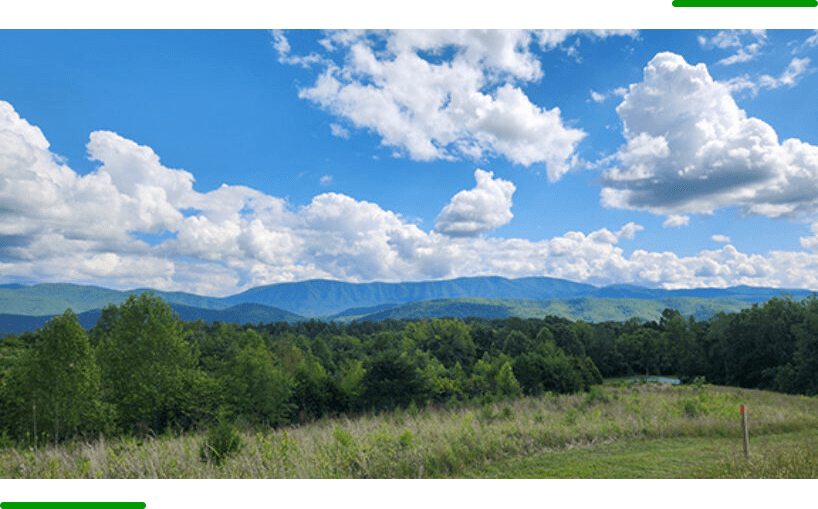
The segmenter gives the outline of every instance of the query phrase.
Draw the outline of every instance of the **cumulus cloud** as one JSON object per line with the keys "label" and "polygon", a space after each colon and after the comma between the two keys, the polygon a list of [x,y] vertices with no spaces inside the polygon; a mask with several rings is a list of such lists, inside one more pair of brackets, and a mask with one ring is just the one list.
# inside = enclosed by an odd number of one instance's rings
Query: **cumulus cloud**
{"label": "cumulus cloud", "polygon": [[[208,192],[195,191],[193,175],[185,170],[167,168],[150,148],[106,131],[91,133],[88,152],[98,165],[93,172],[80,176],[53,154],[43,133],[18,115],[8,103],[0,102],[0,251],[0,277],[4,280],[68,281],[122,288],[148,287],[222,296],[263,284],[319,278],[353,281],[391,281],[424,280],[484,275],[515,277],[544,275],[598,284],[629,283],[670,288],[743,284],[818,289],[818,226],[812,226],[812,236],[801,238],[805,252],[772,252],[764,256],[740,253],[731,245],[685,257],[637,249],[627,257],[620,244],[636,237],[642,226],[631,222],[614,229],[603,228],[588,232],[570,231],[557,237],[535,241],[479,235],[509,221],[514,185],[482,170],[475,171],[476,187],[456,194],[439,216],[435,231],[425,232],[394,211],[338,193],[317,194],[309,204],[295,209],[284,200],[244,186],[223,186]],[[640,157],[659,157],[663,152],[646,139],[638,145],[646,149]],[[141,240],[146,235],[154,235],[155,243]]]}
{"label": "cumulus cloud", "polygon": [[725,235],[718,234],[714,234],[711,238],[713,241],[723,243],[730,243],[731,241],[730,237]]}
{"label": "cumulus cloud", "polygon": [[624,226],[618,231],[616,235],[617,239],[623,239],[621,238],[630,239],[634,239],[636,232],[643,230],[644,228],[643,226],[630,222]]}
{"label": "cumulus cloud", "polygon": [[690,225],[689,224],[690,217],[686,215],[675,215],[675,214],[667,217],[663,224],[663,228],[674,227],[678,227]]}
{"label": "cumulus cloud", "polygon": [[810,250],[814,253],[818,253],[818,223],[813,223],[811,227],[811,231],[813,235],[809,237],[800,237],[800,242],[803,247]]}
{"label": "cumulus cloud", "polygon": [[459,191],[443,209],[436,219],[435,230],[449,236],[459,236],[472,237],[495,229],[508,223],[514,217],[511,212],[512,196],[516,189],[513,183],[497,178],[493,179],[493,173],[477,169],[474,174],[477,185],[474,189]]}
{"label": "cumulus cloud", "polygon": [[619,87],[612,90],[605,92],[598,92],[594,90],[590,90],[590,98],[585,100],[588,102],[603,103],[611,97],[624,97],[628,90],[622,87]]}
{"label": "cumulus cloud", "polygon": [[[299,94],[355,127],[376,133],[384,146],[392,147],[418,161],[449,160],[467,158],[502,157],[521,165],[544,164],[552,182],[568,171],[577,145],[586,136],[583,130],[566,126],[559,108],[546,109],[533,103],[519,85],[540,80],[544,75],[539,59],[532,51],[534,44],[545,50],[556,47],[577,31],[469,30],[401,30],[390,32],[354,31],[330,32],[322,42],[327,55],[313,55],[312,61],[322,69],[314,84],[301,89]],[[274,38],[282,62],[303,64],[303,59],[294,61],[284,35],[276,31]],[[590,36],[633,35],[633,31],[593,31]],[[342,58],[340,64],[329,57],[337,54]]]}
{"label": "cumulus cloud", "polygon": [[617,111],[624,124],[624,135],[627,141],[615,155],[620,164],[603,172],[601,198],[603,206],[647,211],[668,216],[669,225],[676,225],[685,214],[696,213],[708,214],[718,209],[737,206],[745,213],[777,218],[797,218],[818,212],[818,147],[793,138],[780,142],[774,129],[762,120],[750,117],[738,107],[727,85],[713,80],[704,64],[690,65],[679,55],[667,52],[656,55],[645,67],[643,82],[632,84]]}

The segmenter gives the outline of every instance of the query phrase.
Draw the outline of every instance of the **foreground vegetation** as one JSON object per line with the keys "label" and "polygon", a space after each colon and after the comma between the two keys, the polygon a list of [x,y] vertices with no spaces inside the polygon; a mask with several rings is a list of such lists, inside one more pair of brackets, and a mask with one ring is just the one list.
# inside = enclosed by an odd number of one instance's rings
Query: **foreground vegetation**
{"label": "foreground vegetation", "polygon": [[[35,332],[0,337],[0,418],[1,474],[12,477],[446,477],[485,475],[485,468],[521,458],[536,462],[550,451],[635,440],[673,438],[721,439],[736,434],[738,404],[752,407],[753,434],[799,433],[817,424],[814,395],[818,394],[818,295],[801,300],[777,298],[734,314],[718,314],[703,323],[667,308],[658,322],[629,321],[591,324],[558,318],[446,319],[340,323],[311,322],[246,325],[181,321],[161,298],[145,293],[104,309],[94,327],[86,332],[70,309]],[[722,465],[708,475],[766,475],[771,472],[809,473],[811,466],[796,457],[806,445],[779,458]],[[689,385],[678,387],[600,387],[604,377],[635,375],[677,375]],[[745,388],[702,388],[704,383]],[[792,397],[751,388],[805,395]]]}
{"label": "foreground vegetation", "polygon": [[[0,477],[9,478],[409,478],[504,477],[609,477],[589,470],[588,453],[606,451],[615,458],[638,453],[641,472],[615,469],[613,477],[816,477],[818,399],[753,390],[710,386],[619,383],[593,387],[588,393],[569,395],[545,395],[472,406],[398,409],[390,412],[366,413],[356,418],[325,418],[298,426],[237,428],[226,425],[226,432],[239,435],[239,446],[217,461],[201,453],[214,434],[202,432],[64,442],[39,448],[7,447],[0,452]],[[749,460],[741,456],[740,405],[746,404],[750,418],[751,452]],[[677,462],[685,450],[703,449],[710,450],[678,468],[668,470],[667,450]],[[620,460],[609,460],[609,464],[627,464]],[[570,458],[583,453],[578,462]]]}

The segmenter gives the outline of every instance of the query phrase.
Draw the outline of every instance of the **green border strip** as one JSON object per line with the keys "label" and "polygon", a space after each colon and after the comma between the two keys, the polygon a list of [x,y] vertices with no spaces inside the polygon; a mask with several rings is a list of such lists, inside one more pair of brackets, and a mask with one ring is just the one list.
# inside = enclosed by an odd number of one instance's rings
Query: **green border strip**
{"label": "green border strip", "polygon": [[0,509],[81,509],[85,508],[90,509],[145,509],[146,505],[144,502],[1,502]]}
{"label": "green border strip", "polygon": [[673,0],[672,5],[675,7],[814,7],[818,6],[818,0]]}

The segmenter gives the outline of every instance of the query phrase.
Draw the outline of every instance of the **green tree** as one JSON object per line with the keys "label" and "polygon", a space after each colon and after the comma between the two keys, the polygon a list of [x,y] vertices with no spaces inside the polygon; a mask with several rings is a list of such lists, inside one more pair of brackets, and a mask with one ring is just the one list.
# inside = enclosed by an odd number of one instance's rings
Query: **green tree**
{"label": "green tree", "polygon": [[335,385],[339,388],[339,400],[343,411],[357,411],[362,409],[364,405],[361,398],[364,389],[363,384],[363,380],[365,373],[362,360],[349,358],[351,359],[342,359],[336,377]]}
{"label": "green tree", "polygon": [[592,326],[587,323],[579,321],[574,323],[573,326],[578,342],[582,345],[582,349],[577,351],[582,355],[578,356],[583,356],[587,355],[589,346],[594,342],[594,331]]}
{"label": "green tree", "polygon": [[515,376],[519,383],[524,394],[529,395],[538,395],[545,391],[544,382],[545,376],[545,367],[546,357],[538,353],[526,352],[515,357],[512,365]]}
{"label": "green tree", "polygon": [[71,435],[89,435],[104,428],[106,415],[100,400],[100,376],[99,369],[94,360],[87,333],[79,323],[75,314],[69,309],[62,315],[52,318],[36,335],[36,340],[32,348],[27,350],[10,375],[8,411],[17,420],[13,427],[18,436],[28,431],[47,433],[56,442]]}
{"label": "green tree", "polygon": [[305,416],[316,418],[331,410],[340,411],[340,391],[321,363],[315,357],[311,352],[307,352],[297,366],[295,372],[295,379],[293,401],[297,410]]}
{"label": "green tree", "polygon": [[715,366],[718,370],[713,378],[707,377],[711,382],[760,389],[775,389],[778,384],[777,378],[780,368],[790,363],[796,350],[797,337],[794,332],[804,320],[805,307],[788,296],[783,298],[773,298],[761,305],[756,304],[730,317],[724,328],[712,323],[713,336],[718,335],[718,345],[713,350],[719,358]]}
{"label": "green tree", "polygon": [[557,346],[558,346],[568,355],[583,357],[586,355],[584,347],[578,336],[576,327],[572,324],[558,323],[549,326]]}
{"label": "green tree", "polygon": [[700,342],[705,353],[705,377],[710,383],[719,384],[727,384],[727,380],[732,378],[733,368],[729,359],[729,345],[727,339],[727,332],[733,319],[735,318],[736,314],[729,314],[720,311],[713,315],[706,323],[707,325]]}
{"label": "green tree", "polygon": [[623,334],[617,338],[617,348],[623,355],[625,361],[633,373],[649,375],[655,375],[660,374],[663,363],[663,338],[658,329],[644,327],[628,334]]}
{"label": "green tree", "polygon": [[425,403],[430,391],[427,381],[408,353],[392,349],[380,353],[369,359],[365,367],[365,373],[362,381],[364,388],[363,396],[364,404],[367,408],[384,409],[393,409],[397,407],[406,407],[413,401],[419,405]]}
{"label": "green tree", "polygon": [[703,347],[698,343],[695,328],[695,321],[692,316],[686,321],[681,315],[676,314],[660,324],[665,328],[663,333],[667,345],[670,369],[674,373],[685,379],[690,380],[698,376],[703,376],[705,371],[705,359]]}
{"label": "green tree", "polygon": [[130,295],[127,301],[118,306],[109,306],[104,309],[100,321],[94,328],[93,334],[97,339],[96,357],[101,370],[103,400],[116,406],[117,424],[124,430],[160,431],[173,424],[190,425],[195,409],[194,387],[199,375],[197,352],[184,338],[182,325],[169,305],[152,292],[139,295]]}
{"label": "green tree", "polygon": [[429,352],[447,368],[452,368],[457,362],[470,367],[474,362],[476,348],[469,333],[469,326],[458,320],[432,319],[411,323],[405,327],[404,335],[411,339],[421,350]]}
{"label": "green tree", "polygon": [[[535,347],[535,342],[526,334],[517,330],[510,330],[504,337],[503,343],[501,351],[514,359],[524,353],[529,353],[533,351]],[[548,328],[543,328],[544,332]],[[541,338],[539,334],[537,338]]]}
{"label": "green tree", "polygon": [[581,390],[585,387],[585,379],[591,380],[594,376],[593,372],[584,373],[587,368],[582,360],[576,357],[567,355],[553,340],[547,340],[538,344],[536,351],[523,353],[514,359],[512,365],[514,373],[521,386],[523,392],[527,395],[538,395],[545,391],[551,391],[555,393],[571,393]]}
{"label": "green tree", "polygon": [[627,374],[628,368],[624,361],[622,354],[618,351],[616,339],[620,332],[621,324],[613,322],[605,322],[593,325],[593,336],[590,342],[586,347],[586,352],[593,361],[603,376],[608,377],[623,375]]}
{"label": "green tree", "polygon": [[795,351],[790,362],[778,368],[777,377],[777,390],[792,393],[798,393],[813,396],[818,395],[818,297],[814,294],[803,301],[804,311],[803,322],[793,325],[792,332],[796,339]]}
{"label": "green tree", "polygon": [[472,397],[477,397],[484,394],[493,393],[495,389],[495,371],[493,367],[494,358],[486,351],[481,358],[477,360],[472,368],[471,374],[467,379],[464,388],[466,394]]}
{"label": "green tree", "polygon": [[500,370],[497,377],[497,388],[499,396],[505,398],[514,398],[518,396],[522,393],[522,388],[515,376],[510,362],[506,361],[503,365]]}
{"label": "green tree", "polygon": [[271,352],[254,331],[248,331],[244,333],[253,335],[256,339],[232,350],[219,377],[224,393],[224,400],[230,416],[243,416],[256,423],[277,426],[286,422],[295,405],[291,402],[295,380],[289,375],[276,367]]}
{"label": "green tree", "polygon": [[499,342],[497,330],[489,324],[479,322],[470,324],[470,335],[472,338],[476,347],[475,358],[480,358],[485,353],[497,353],[497,345]]}

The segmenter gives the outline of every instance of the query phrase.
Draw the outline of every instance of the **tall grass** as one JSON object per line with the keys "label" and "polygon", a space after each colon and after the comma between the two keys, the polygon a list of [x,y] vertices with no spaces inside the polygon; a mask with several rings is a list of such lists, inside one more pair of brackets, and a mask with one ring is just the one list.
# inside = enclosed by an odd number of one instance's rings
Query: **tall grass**
{"label": "tall grass", "polygon": [[718,387],[673,386],[666,384],[622,384],[615,386],[598,386],[583,394],[520,399],[487,405],[456,408],[435,407],[419,411],[399,410],[395,412],[326,419],[298,427],[243,431],[241,451],[219,463],[202,461],[200,452],[205,432],[138,440],[134,438],[100,439],[91,443],[79,442],[47,447],[36,451],[7,448],[0,452],[0,477],[11,478],[424,478],[456,477],[468,469],[509,458],[631,439],[683,437],[735,436],[738,449],[741,443],[739,405],[747,404],[751,436],[802,430],[818,425],[818,399],[751,390]]}
{"label": "tall grass", "polygon": [[749,458],[742,453],[737,452],[729,457],[701,470],[697,476],[718,479],[818,479],[818,431],[794,444],[768,446],[764,445],[760,446],[751,442]]}

